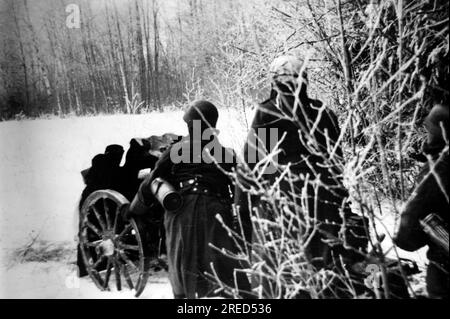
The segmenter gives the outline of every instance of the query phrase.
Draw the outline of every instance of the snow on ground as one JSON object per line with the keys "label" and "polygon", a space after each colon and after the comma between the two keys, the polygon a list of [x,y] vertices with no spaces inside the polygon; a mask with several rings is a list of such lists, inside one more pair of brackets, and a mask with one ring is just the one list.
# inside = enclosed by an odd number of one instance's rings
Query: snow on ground
{"label": "snow on ground", "polygon": [[[169,132],[180,134],[186,134],[181,112],[167,112],[142,115],[120,115],[48,120],[35,120],[15,121],[0,123],[0,146],[2,150],[0,157],[1,166],[0,171],[0,212],[2,229],[0,240],[0,247],[16,247],[24,244],[30,240],[30,236],[39,235],[40,239],[54,241],[69,241],[73,239],[75,224],[72,217],[76,209],[78,198],[83,188],[80,171],[88,167],[93,156],[104,151],[105,146],[113,143],[122,145],[126,148],[131,138],[142,137]],[[219,121],[219,129],[226,132],[222,139],[225,145],[234,146],[238,140],[236,134],[240,125],[237,120],[230,120],[227,111]]]}
{"label": "snow on ground", "polygon": [[[376,216],[376,226],[378,234],[385,234],[385,238],[381,244],[383,252],[391,259],[396,260],[399,258],[415,261],[418,267],[421,272],[412,276],[410,279],[411,288],[417,296],[422,296],[426,295],[425,278],[425,272],[428,261],[426,257],[427,247],[425,247],[417,251],[410,252],[400,249],[393,244],[391,236],[395,233],[396,225],[400,222],[396,220],[395,216],[399,216],[395,212],[392,202],[383,201],[379,210],[375,212]],[[397,209],[401,211],[401,203],[396,203]]]}
{"label": "snow on ground", "polygon": [[[0,122],[0,220],[0,297],[69,298],[85,297],[89,298],[130,297],[130,294],[101,293],[88,279],[82,279],[80,289],[67,289],[65,285],[66,274],[74,271],[68,263],[75,261],[76,257],[73,253],[69,262],[54,261],[46,263],[33,262],[19,263],[11,267],[11,252],[30,243],[35,238],[42,241],[73,245],[77,227],[76,216],[77,203],[83,187],[80,171],[90,166],[91,158],[97,154],[102,153],[108,144],[119,144],[127,148],[131,139],[135,137],[145,137],[167,133],[187,134],[181,111],[154,113],[142,115],[114,115],[90,117],[77,117]],[[224,145],[240,149],[243,141],[244,124],[241,118],[232,111],[222,110],[218,125]],[[158,275],[145,291],[143,297],[156,298],[171,298],[170,287],[165,275]]]}
{"label": "snow on ground", "polygon": [[[169,132],[186,135],[185,125],[182,120],[182,111],[163,112],[140,115],[114,115],[90,117],[45,119],[1,122],[0,128],[0,298],[133,298],[132,291],[115,292],[100,292],[88,278],[81,279],[78,286],[73,265],[76,258],[73,248],[77,225],[76,218],[76,208],[83,186],[80,171],[90,166],[91,157],[102,152],[108,144],[119,144],[127,148],[131,138],[158,135]],[[222,110],[218,125],[223,144],[241,151],[245,133],[245,118],[233,111]],[[61,258],[55,258],[46,262],[15,259],[11,257],[13,252],[35,240],[68,247],[66,254]],[[141,298],[171,298],[172,296],[166,273],[162,272],[151,277]],[[392,207],[388,205],[383,205],[383,213],[381,217],[389,232],[393,233]],[[418,253],[399,252],[402,257],[416,259],[422,268],[426,261],[423,250]],[[392,247],[392,242],[387,238],[383,244],[385,249]],[[252,117],[249,113],[247,120]]]}
{"label": "snow on ground", "polygon": [[[125,299],[134,298],[134,292],[125,287],[120,291],[116,291],[114,279],[110,280],[111,291],[100,291],[92,282],[89,277],[78,278],[74,267],[65,262],[49,261],[51,262],[31,262],[21,263],[6,271],[5,278],[2,279],[2,288],[0,292],[0,298],[10,298],[65,299]],[[145,290],[139,298],[158,299],[169,299],[173,296],[169,281],[166,272],[163,271],[151,276],[148,281]]]}
{"label": "snow on ground", "polygon": [[[377,232],[381,234],[386,234],[385,238],[382,243],[382,247],[384,252],[388,254],[386,255],[391,258],[396,259],[397,253],[399,257],[416,261],[420,268],[424,268],[427,262],[426,254],[427,248],[425,247],[417,251],[413,252],[409,252],[401,249],[395,246],[394,245],[390,236],[395,233],[395,229],[399,222],[398,220],[396,223],[395,218],[396,214],[390,202],[384,201],[381,206],[381,212],[379,211],[376,212],[377,220],[376,222]],[[396,204],[399,205],[401,211],[401,204]]]}

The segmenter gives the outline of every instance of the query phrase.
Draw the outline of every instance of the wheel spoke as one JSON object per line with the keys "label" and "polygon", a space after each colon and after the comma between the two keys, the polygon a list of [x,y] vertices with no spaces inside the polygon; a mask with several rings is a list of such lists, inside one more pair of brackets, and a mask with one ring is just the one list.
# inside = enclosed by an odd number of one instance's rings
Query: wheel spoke
{"label": "wheel spoke", "polygon": [[116,233],[117,231],[118,221],[120,213],[120,208],[118,205],[115,211],[114,223],[113,228],[113,232]]}
{"label": "wheel spoke", "polygon": [[110,278],[112,267],[112,263],[111,258],[108,258],[107,265],[106,273],[105,277],[104,286],[103,286],[106,290],[108,287],[108,283]]}
{"label": "wheel spoke", "polygon": [[102,238],[102,233],[95,225],[94,226],[91,222],[87,221],[85,223],[87,227],[91,229],[99,238]]}
{"label": "wheel spoke", "polygon": [[120,265],[118,261],[116,260],[114,260],[114,271],[116,282],[116,286],[118,291],[122,290],[121,289],[121,285],[120,270]]}
{"label": "wheel spoke", "polygon": [[131,224],[127,224],[123,230],[119,235],[118,237],[120,238],[122,237],[129,231],[133,228]]}
{"label": "wheel spoke", "polygon": [[96,240],[98,241],[90,242],[86,242],[85,245],[86,247],[95,248],[103,241],[101,240]]}
{"label": "wheel spoke", "polygon": [[123,270],[124,276],[128,285],[130,289],[134,289],[134,286],[132,282],[131,277],[125,264],[123,267]]}
{"label": "wheel spoke", "polygon": [[105,224],[100,214],[94,205],[92,206],[91,207],[91,208],[95,215],[99,223],[101,228],[103,229],[101,230],[105,230],[107,229]]}
{"label": "wheel spoke", "polygon": [[132,267],[138,271],[139,271],[139,267],[134,264],[126,255],[125,253],[121,252],[119,252],[119,254],[123,261],[125,261],[125,263]]}
{"label": "wheel spoke", "polygon": [[93,270],[94,269],[101,264],[101,263],[105,257],[104,255],[101,255],[97,261],[92,265]]}
{"label": "wheel spoke", "polygon": [[109,212],[109,207],[108,207],[106,198],[103,198],[103,204],[105,216],[107,228],[110,229],[111,229],[111,222]]}
{"label": "wheel spoke", "polygon": [[94,269],[90,269],[91,273],[91,279],[92,277],[94,281],[99,289],[104,290],[105,290],[104,286],[104,282],[99,273],[99,272]]}
{"label": "wheel spoke", "polygon": [[139,246],[137,245],[130,245],[119,242],[118,245],[121,248],[129,250],[138,251],[139,251]]}

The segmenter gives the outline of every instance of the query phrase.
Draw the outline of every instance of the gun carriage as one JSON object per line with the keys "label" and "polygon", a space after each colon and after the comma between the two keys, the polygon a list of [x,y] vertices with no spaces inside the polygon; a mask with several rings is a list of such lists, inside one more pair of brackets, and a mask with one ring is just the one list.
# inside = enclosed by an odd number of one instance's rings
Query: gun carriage
{"label": "gun carriage", "polygon": [[152,272],[165,268],[165,264],[160,257],[165,253],[164,232],[162,225],[163,208],[155,206],[151,217],[147,216],[137,216],[129,218],[125,218],[130,203],[137,192],[139,185],[155,164],[162,152],[181,137],[177,135],[168,133],[161,136],[152,136],[148,138],[135,138],[131,140],[129,149],[126,154],[125,165],[119,166],[123,156],[123,148],[118,145],[111,145],[106,148],[105,154],[98,154],[92,161],[92,166],[88,169],[81,172],[86,186],[81,197],[79,209],[79,229],[78,264],[80,276],[88,275],[100,290],[110,290],[114,284],[119,291],[125,284],[130,289],[135,291],[135,297],[141,295],[148,279]]}

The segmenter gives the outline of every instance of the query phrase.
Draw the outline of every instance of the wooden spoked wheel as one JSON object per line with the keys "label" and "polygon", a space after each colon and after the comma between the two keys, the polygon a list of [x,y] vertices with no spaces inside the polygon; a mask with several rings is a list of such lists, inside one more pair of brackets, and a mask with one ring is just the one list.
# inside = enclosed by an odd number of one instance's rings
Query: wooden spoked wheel
{"label": "wooden spoked wheel", "polygon": [[136,298],[143,292],[149,275],[144,235],[143,227],[133,219],[126,221],[122,218],[122,212],[128,208],[129,202],[122,194],[112,190],[101,190],[93,193],[86,199],[81,212],[80,229],[79,238],[81,251],[86,268],[89,275],[99,289],[104,290],[110,290],[109,284],[114,281],[118,291],[126,284],[131,290],[135,290]]}

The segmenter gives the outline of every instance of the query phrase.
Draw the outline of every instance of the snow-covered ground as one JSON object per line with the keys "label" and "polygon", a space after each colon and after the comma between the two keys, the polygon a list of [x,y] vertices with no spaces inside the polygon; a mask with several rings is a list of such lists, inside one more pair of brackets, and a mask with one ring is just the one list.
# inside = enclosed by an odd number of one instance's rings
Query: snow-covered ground
{"label": "snow-covered ground", "polygon": [[[74,240],[76,232],[76,208],[83,186],[80,171],[90,166],[91,158],[98,153],[102,153],[107,144],[122,144],[126,149],[131,138],[158,135],[169,132],[180,134],[186,134],[181,112],[174,111],[162,113],[153,113],[142,115],[116,115],[59,119],[60,118],[1,122],[0,126],[0,298],[133,298],[132,291],[115,292],[100,292],[88,277],[77,281],[73,264],[76,259],[74,248]],[[235,111],[222,110],[218,125],[224,145],[240,150],[244,141],[246,119]],[[40,260],[24,259],[12,255],[20,248],[26,247],[35,240],[39,243],[50,243],[63,252],[59,258],[51,258],[44,262]],[[161,272],[151,277],[141,298],[171,298],[172,294],[166,273]],[[422,265],[426,262],[422,252],[418,253],[401,252],[402,256],[413,258]],[[392,234],[392,215],[387,205],[383,217]],[[384,244],[386,249],[392,245],[388,238]]]}
{"label": "snow-covered ground", "polygon": [[[112,286],[111,291],[100,291],[92,282],[88,276],[80,279],[76,276],[75,268],[65,262],[57,261],[50,261],[48,262],[30,262],[20,263],[9,269],[7,269],[1,281],[1,285],[0,298],[15,298],[60,299],[125,299],[134,298],[134,292],[124,287],[120,292],[115,289],[115,284],[111,278],[110,286]],[[173,296],[168,278],[166,272],[161,272],[149,277],[146,288],[143,293],[139,298],[158,299],[169,299]]]}
{"label": "snow-covered ground", "polygon": [[[127,148],[130,140],[135,137],[146,137],[170,132],[178,134],[186,134],[187,130],[182,119],[182,112],[153,113],[142,115],[115,115],[58,119],[60,118],[1,122],[0,126],[0,298],[30,297],[37,298],[120,298],[133,296],[129,294],[111,292],[107,293],[100,292],[88,279],[81,279],[80,289],[70,289],[66,287],[66,277],[75,273],[70,263],[76,260],[74,252],[69,250],[68,259],[48,262],[12,262],[11,253],[35,240],[73,247],[76,230],[76,208],[83,186],[80,171],[90,166],[91,157],[102,152],[108,144],[120,144]],[[222,110],[218,125],[224,145],[240,149],[243,141],[244,121],[234,111]],[[163,273],[150,279],[142,298],[172,298],[171,291],[167,278]]]}

